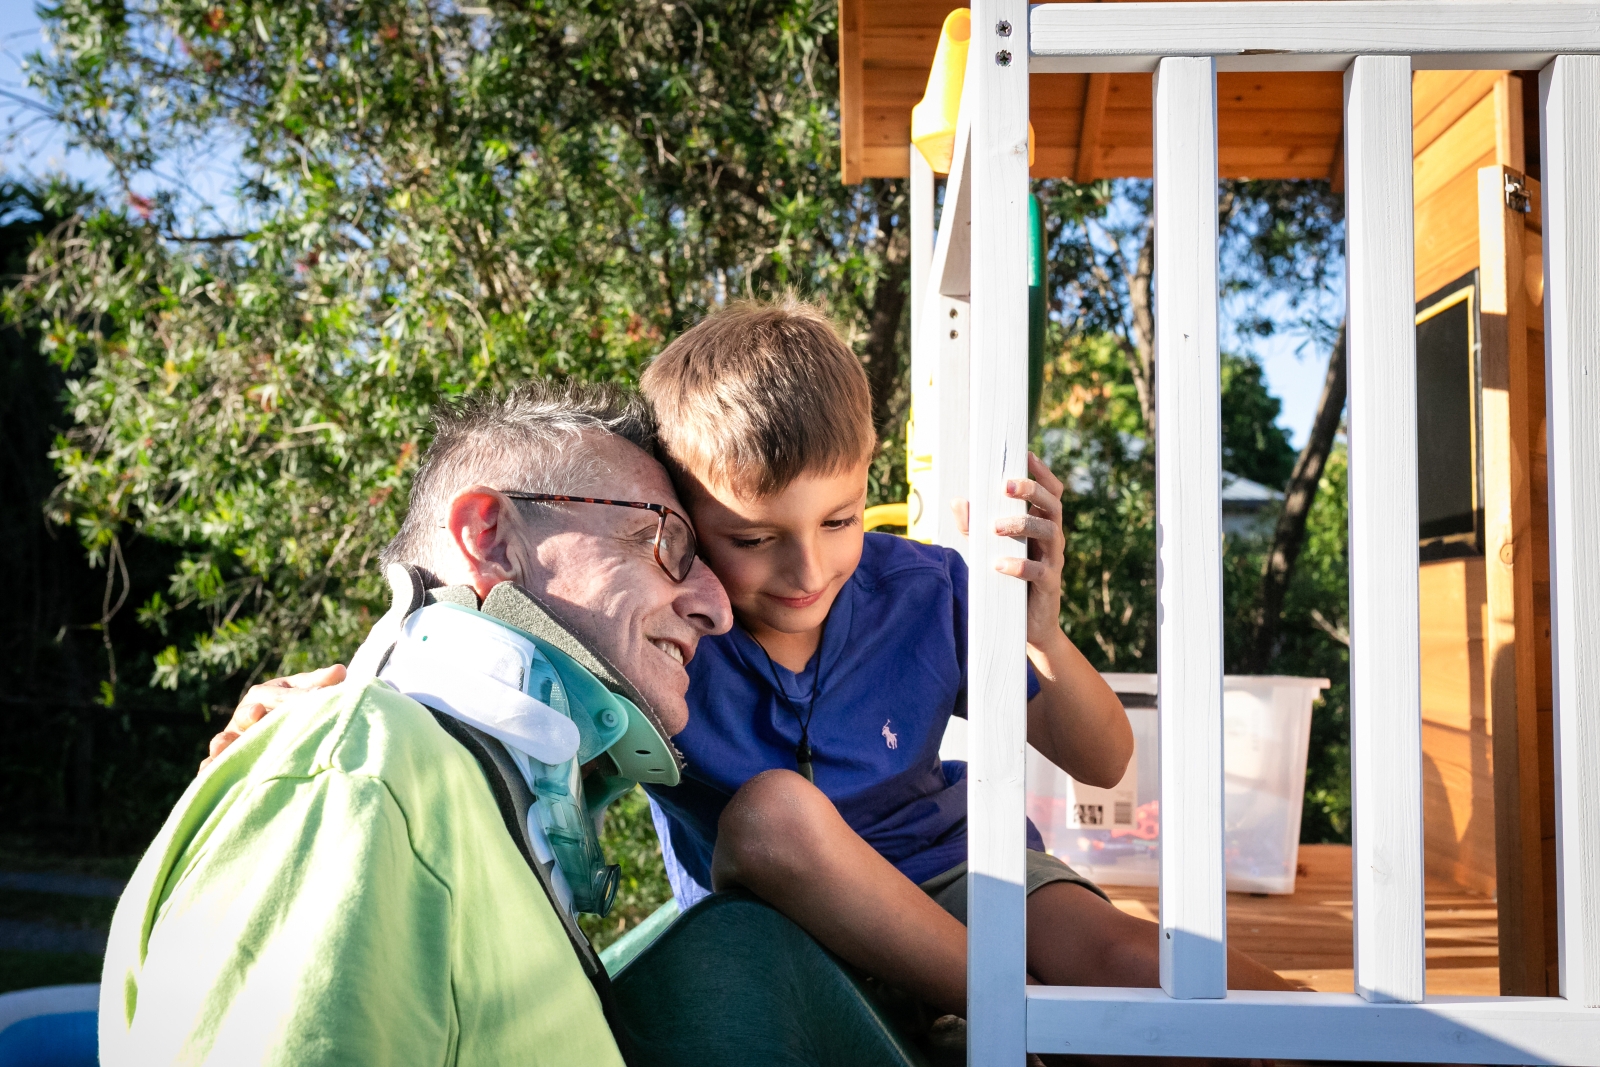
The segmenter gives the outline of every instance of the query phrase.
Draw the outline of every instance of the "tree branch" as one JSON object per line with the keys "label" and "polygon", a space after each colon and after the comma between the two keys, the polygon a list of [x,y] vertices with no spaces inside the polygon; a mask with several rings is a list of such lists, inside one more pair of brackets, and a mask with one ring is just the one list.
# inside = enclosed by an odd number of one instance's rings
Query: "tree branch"
{"label": "tree branch", "polygon": [[177,243],[190,244],[224,244],[252,239],[255,234],[182,235],[169,233],[163,235],[163,239]]}
{"label": "tree branch", "polygon": [[1267,673],[1276,650],[1285,596],[1303,543],[1308,517],[1342,417],[1346,396],[1347,369],[1346,348],[1346,324],[1342,324],[1334,344],[1311,433],[1293,469],[1276,529],[1271,551],[1264,566],[1256,627],[1245,665],[1246,673]]}
{"label": "tree branch", "polygon": [[1142,413],[1148,430],[1153,437],[1156,424],[1154,396],[1155,359],[1153,309],[1151,289],[1154,246],[1154,212],[1145,224],[1135,270],[1129,280],[1129,292],[1133,321],[1133,339],[1137,357],[1131,366]]}
{"label": "tree branch", "polygon": [[895,217],[883,203],[879,215],[881,226],[877,242],[883,257],[884,269],[876,284],[867,314],[868,325],[865,352],[871,394],[874,429],[880,439],[893,432],[895,400],[901,369],[900,351],[896,343],[906,305],[909,276],[909,242],[904,227],[895,225]]}

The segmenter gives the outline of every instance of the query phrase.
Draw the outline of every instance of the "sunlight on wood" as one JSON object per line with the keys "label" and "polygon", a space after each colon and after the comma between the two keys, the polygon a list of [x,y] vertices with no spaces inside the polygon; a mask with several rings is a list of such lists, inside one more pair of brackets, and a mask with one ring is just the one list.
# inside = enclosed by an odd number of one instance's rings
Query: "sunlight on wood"
{"label": "sunlight on wood", "polygon": [[[1228,943],[1288,977],[1322,992],[1352,992],[1353,986],[1351,925],[1350,848],[1342,845],[1301,845],[1296,893],[1289,896],[1228,895]],[[1438,877],[1428,877],[1426,885],[1426,988],[1429,995],[1497,995],[1499,991],[1497,943],[1497,907],[1493,899]],[[1157,897],[1156,888],[1104,886],[1116,906],[1125,913],[1154,921]]]}

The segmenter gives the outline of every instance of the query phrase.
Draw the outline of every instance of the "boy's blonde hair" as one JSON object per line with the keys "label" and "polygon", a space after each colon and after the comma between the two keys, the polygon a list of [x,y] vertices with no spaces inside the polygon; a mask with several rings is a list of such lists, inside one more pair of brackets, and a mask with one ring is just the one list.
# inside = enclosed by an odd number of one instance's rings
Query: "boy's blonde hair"
{"label": "boy's blonde hair", "polygon": [[781,491],[803,473],[838,474],[869,460],[876,446],[868,381],[858,359],[819,308],[788,296],[767,302],[743,301],[715,312],[674,341],[645,370],[639,386],[655,409],[659,441],[672,462],[713,484],[726,486],[743,496],[762,498]]}

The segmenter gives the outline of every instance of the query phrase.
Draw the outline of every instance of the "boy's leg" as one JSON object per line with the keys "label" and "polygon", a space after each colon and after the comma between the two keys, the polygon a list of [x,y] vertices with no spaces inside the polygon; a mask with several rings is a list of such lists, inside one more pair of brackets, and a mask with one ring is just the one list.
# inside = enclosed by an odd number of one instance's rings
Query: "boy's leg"
{"label": "boy's leg", "polygon": [[[742,885],[776,907],[837,955],[877,978],[908,991],[941,1011],[966,1014],[966,928],[885,860],[847,825],[826,796],[793,771],[768,771],[743,786],[722,814],[712,870],[714,888]],[[1028,972],[1044,984],[1148,986],[1158,985],[1158,927],[1152,922],[1126,915],[1084,887],[1057,881],[1030,894],[1028,917]],[[1229,988],[1288,989],[1295,987],[1244,954],[1229,950]]]}
{"label": "boy's leg", "polygon": [[[1040,887],[1029,896],[1027,930],[1029,972],[1045,985],[1154,986],[1159,984],[1159,926],[1148,920],[1128,915],[1083,886],[1067,882],[1053,882]],[[1249,956],[1230,948],[1228,952],[1228,989],[1286,990],[1299,988]]]}

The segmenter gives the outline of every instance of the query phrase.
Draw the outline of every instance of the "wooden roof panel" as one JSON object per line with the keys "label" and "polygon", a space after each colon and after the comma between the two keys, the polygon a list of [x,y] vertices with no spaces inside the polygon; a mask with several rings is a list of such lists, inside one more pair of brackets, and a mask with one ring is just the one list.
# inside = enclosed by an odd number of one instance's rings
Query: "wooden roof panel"
{"label": "wooden roof panel", "polygon": [[[905,177],[908,171],[910,109],[922,96],[943,18],[963,0],[841,0],[841,107],[844,180],[854,182],[870,177]],[[1342,76],[1336,72],[1226,73],[1219,75],[1219,167],[1224,177],[1328,178],[1335,163],[1342,126]],[[1030,77],[1031,114],[1035,132],[1034,177],[1148,177],[1151,170],[1151,77],[1144,74],[1108,74],[1096,113],[1088,74],[1035,74]],[[1080,150],[1088,150],[1087,166],[1080,166]]]}
{"label": "wooden roof panel", "polygon": [[[1219,167],[1221,178],[1284,179],[1304,178],[1308,173],[1326,178],[1333,169],[1337,156],[1336,148],[1262,145],[1235,148],[1227,153],[1225,165]],[[1131,146],[1102,148],[1097,171],[1125,177],[1151,177],[1153,170],[1153,150],[1151,146]]]}

